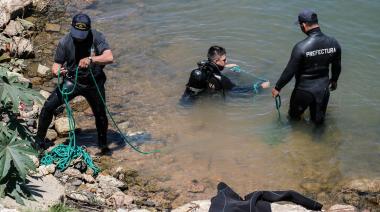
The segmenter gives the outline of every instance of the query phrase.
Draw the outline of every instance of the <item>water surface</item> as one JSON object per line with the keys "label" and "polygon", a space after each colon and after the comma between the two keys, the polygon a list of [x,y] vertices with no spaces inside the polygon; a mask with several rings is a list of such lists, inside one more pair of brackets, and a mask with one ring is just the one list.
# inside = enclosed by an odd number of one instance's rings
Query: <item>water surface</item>
{"label": "water surface", "polygon": [[[146,130],[152,134],[153,140],[160,141],[160,145],[148,145],[147,149],[159,147],[162,153],[149,156],[142,156],[127,149],[118,150],[113,154],[120,164],[134,167],[148,174],[161,176],[163,182],[184,192],[193,178],[207,186],[206,192],[197,195],[183,194],[185,199],[208,198],[215,194],[217,181],[224,181],[242,195],[255,190],[293,189],[310,193],[328,192],[339,182],[345,179],[364,177],[380,177],[380,135],[379,130],[380,118],[380,93],[376,91],[380,86],[379,57],[380,53],[379,22],[380,1],[308,1],[216,0],[192,1],[176,0],[148,1],[104,0],[98,3],[95,9],[89,9],[96,27],[105,33],[112,46],[117,63],[107,69],[108,82],[107,86],[108,104],[119,122],[129,120],[133,130]],[[237,97],[229,96],[224,100],[219,96],[202,99],[191,108],[182,108],[177,104],[186,84],[190,71],[196,67],[196,62],[204,58],[210,45],[221,45],[227,49],[229,62],[238,64],[248,72],[242,74],[226,73],[238,84],[253,83],[252,74],[267,78],[273,83],[278,79],[289,58],[293,45],[305,37],[293,23],[299,11],[304,8],[314,8],[318,13],[321,27],[323,32],[336,38],[342,46],[342,73],[338,83],[338,89],[331,94],[325,129],[316,130],[308,120],[308,112],[300,124],[292,125],[285,119],[294,80],[282,90],[282,118],[280,122],[269,89],[255,96]],[[318,185],[310,189],[309,184]]]}

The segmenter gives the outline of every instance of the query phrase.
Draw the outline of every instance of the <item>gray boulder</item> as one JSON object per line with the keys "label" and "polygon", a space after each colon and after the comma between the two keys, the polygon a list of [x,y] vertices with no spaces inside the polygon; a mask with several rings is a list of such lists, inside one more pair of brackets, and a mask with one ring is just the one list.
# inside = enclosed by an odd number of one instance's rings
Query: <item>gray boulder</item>
{"label": "gray boulder", "polygon": [[23,37],[13,37],[11,42],[10,47],[11,54],[15,55],[16,57],[23,58],[29,58],[34,56],[34,49],[32,44],[30,40],[22,38]]}
{"label": "gray boulder", "polygon": [[21,22],[17,21],[11,20],[7,26],[6,27],[3,33],[8,36],[11,37],[21,35],[24,30],[24,28]]}
{"label": "gray boulder", "polygon": [[50,68],[46,66],[39,64],[37,70],[37,74],[42,77],[47,77],[50,73]]}
{"label": "gray boulder", "polygon": [[0,6],[1,10],[0,17],[0,28],[2,28],[8,23],[11,18],[11,17],[18,15],[16,14],[21,12],[22,15],[22,10],[24,10],[27,6],[31,5],[32,1],[33,0],[0,0]]}
{"label": "gray boulder", "polygon": [[327,211],[328,212],[356,212],[359,210],[353,206],[349,205],[336,204],[338,205],[334,205],[330,207]]}

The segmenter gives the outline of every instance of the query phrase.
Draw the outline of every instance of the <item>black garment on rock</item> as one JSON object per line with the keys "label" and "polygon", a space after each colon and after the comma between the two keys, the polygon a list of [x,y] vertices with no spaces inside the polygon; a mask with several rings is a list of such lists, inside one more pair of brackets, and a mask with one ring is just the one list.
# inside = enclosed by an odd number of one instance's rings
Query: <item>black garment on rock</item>
{"label": "black garment on rock", "polygon": [[323,205],[300,194],[294,191],[257,191],[249,194],[242,198],[232,190],[229,186],[222,182],[218,184],[218,192],[216,196],[211,199],[211,204],[209,212],[271,212],[271,203],[275,202],[284,201],[289,201],[302,206],[309,210],[313,210],[320,211]]}
{"label": "black garment on rock", "polygon": [[[321,32],[320,27],[307,31],[308,37],[295,45],[292,51],[290,59],[285,69],[276,84],[276,88],[279,92],[295,75],[296,82],[295,85],[295,89],[306,91],[312,94],[315,99],[309,107],[321,108],[326,101],[326,97],[330,80],[337,83],[341,70],[341,48],[338,42],[334,38],[327,36]],[[330,64],[331,66],[331,79],[329,79],[329,74]],[[325,111],[315,110],[315,112],[323,113],[323,118]],[[321,116],[318,114],[313,114],[313,116]],[[297,107],[297,105],[290,105],[293,107]],[[291,111],[295,109],[290,108]]]}

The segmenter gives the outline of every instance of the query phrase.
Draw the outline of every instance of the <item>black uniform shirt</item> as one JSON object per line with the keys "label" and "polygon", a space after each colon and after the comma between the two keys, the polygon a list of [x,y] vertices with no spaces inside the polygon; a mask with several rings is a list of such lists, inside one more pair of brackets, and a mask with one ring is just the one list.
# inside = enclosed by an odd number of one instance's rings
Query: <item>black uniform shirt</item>
{"label": "black uniform shirt", "polygon": [[[65,35],[59,42],[55,53],[54,62],[60,64],[65,64],[68,71],[67,77],[73,79],[75,74],[75,70],[78,65],[80,60],[90,56],[92,52],[92,48],[95,56],[101,55],[105,50],[110,49],[109,45],[106,40],[102,33],[95,30],[91,30],[88,36],[85,41],[81,42],[77,42],[72,38],[70,34]],[[104,78],[106,77],[103,71],[104,65],[93,64],[90,66],[94,74],[97,79]],[[90,77],[88,70],[84,69],[85,70],[79,70],[78,77],[78,81],[86,84],[91,81]]]}

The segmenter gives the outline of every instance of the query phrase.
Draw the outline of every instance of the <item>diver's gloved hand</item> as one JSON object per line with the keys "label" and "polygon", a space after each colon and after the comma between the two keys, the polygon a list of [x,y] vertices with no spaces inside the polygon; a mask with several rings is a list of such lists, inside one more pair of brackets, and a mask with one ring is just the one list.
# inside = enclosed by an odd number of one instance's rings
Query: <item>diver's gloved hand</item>
{"label": "diver's gloved hand", "polygon": [[333,91],[337,89],[337,81],[334,81],[330,80],[330,91]]}

